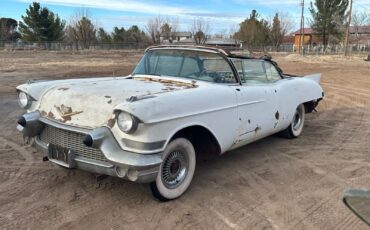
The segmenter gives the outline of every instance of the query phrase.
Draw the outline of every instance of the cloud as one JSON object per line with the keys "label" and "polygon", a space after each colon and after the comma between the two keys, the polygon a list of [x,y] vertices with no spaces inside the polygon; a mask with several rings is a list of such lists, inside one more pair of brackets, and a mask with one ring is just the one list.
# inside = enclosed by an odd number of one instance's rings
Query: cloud
{"label": "cloud", "polygon": [[[161,3],[157,1],[156,2],[145,0],[138,1],[130,0],[88,0],[90,1],[82,0],[37,0],[42,4],[76,7],[83,7],[101,9],[125,12],[136,13],[135,15],[125,16],[120,17],[112,16],[113,17],[107,16],[98,18],[101,24],[110,29],[114,26],[119,25],[127,27],[134,24],[138,25],[143,29],[148,19],[153,16],[160,15],[178,18],[182,23],[178,26],[183,30],[187,30],[189,26],[195,18],[200,17],[210,21],[211,27],[214,28],[214,32],[216,32],[230,28],[233,25],[238,25],[241,21],[245,19],[245,15],[233,13],[220,13],[208,10],[203,10],[198,7],[197,8],[190,4],[187,6],[177,6]],[[31,3],[35,0],[15,0],[22,2]]]}
{"label": "cloud", "polygon": [[233,0],[231,1],[237,4],[243,5],[247,5],[262,6],[273,8],[279,6],[298,6],[300,5],[300,1],[296,0],[269,0],[265,1],[257,0]]}
{"label": "cloud", "polygon": [[[209,13],[208,11],[204,11],[196,10],[190,8],[184,7],[180,7],[149,3],[146,3],[142,1],[126,0],[125,1],[119,0],[88,0],[90,1],[82,0],[38,0],[38,2],[45,4],[67,6],[80,7],[97,8],[102,9],[119,11],[140,13],[147,14],[154,14],[177,15],[186,15],[190,13]],[[31,3],[35,0],[19,0],[17,1]]]}

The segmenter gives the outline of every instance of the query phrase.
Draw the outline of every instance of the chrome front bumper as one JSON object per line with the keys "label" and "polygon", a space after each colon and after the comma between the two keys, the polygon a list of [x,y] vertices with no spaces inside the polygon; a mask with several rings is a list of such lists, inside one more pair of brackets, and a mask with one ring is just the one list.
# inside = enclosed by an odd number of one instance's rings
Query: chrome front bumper
{"label": "chrome front bumper", "polygon": [[[68,168],[75,168],[95,173],[103,174],[123,178],[135,182],[145,183],[154,181],[156,178],[162,161],[160,153],[156,154],[141,154],[125,151],[120,147],[109,128],[105,127],[101,127],[93,130],[82,129],[55,122],[45,118],[42,118],[38,112],[33,112],[22,116],[26,121],[26,127],[18,125],[17,129],[27,136],[31,138],[34,146],[48,157],[49,161]],[[93,143],[92,147],[100,150],[106,160],[104,161],[88,158],[82,154],[79,154],[78,150],[71,149],[68,153],[68,164],[52,158],[49,152],[48,144],[40,139],[40,135],[45,127],[47,125],[65,131],[88,135],[93,138]],[[84,145],[82,140],[80,145]]]}

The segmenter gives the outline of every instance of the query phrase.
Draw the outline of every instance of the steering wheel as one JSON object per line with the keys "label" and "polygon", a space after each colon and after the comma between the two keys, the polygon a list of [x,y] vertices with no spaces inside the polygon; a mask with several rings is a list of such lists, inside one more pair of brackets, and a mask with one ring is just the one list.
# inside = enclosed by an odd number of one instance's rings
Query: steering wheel
{"label": "steering wheel", "polygon": [[197,78],[201,77],[203,75],[208,75],[206,72],[206,70],[203,70],[199,72],[194,72],[190,74],[189,74],[185,77],[189,77],[194,76]]}
{"label": "steering wheel", "polygon": [[216,72],[209,73],[209,76],[212,77],[215,83],[226,83],[226,78],[222,75],[221,74]]}

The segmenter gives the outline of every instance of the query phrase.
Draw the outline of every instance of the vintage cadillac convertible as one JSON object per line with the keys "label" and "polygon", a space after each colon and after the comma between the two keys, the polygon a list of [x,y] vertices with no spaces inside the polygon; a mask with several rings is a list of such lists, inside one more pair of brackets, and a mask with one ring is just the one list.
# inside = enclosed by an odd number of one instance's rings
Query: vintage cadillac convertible
{"label": "vintage cadillac convertible", "polygon": [[154,197],[162,201],[178,198],[186,191],[192,180],[196,165],[196,159],[206,155],[221,154],[273,134],[278,133],[289,138],[299,137],[302,132],[306,113],[313,112],[324,94],[319,84],[320,74],[303,77],[287,75],[269,58],[254,58],[236,55],[218,48],[190,46],[155,46],[147,49],[143,57],[131,75],[123,77],[45,81],[31,81],[16,88],[19,93],[19,105],[28,111],[18,121],[18,128],[30,141],[34,146],[45,153],[45,159],[67,168],[75,168],[101,174],[119,177],[135,182],[147,183]]}

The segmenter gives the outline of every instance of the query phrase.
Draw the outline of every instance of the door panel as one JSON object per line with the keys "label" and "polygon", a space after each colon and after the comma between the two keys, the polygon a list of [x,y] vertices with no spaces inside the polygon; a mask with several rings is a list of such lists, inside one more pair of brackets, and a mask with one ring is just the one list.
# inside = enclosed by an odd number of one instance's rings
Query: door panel
{"label": "door panel", "polygon": [[233,62],[242,80],[243,85],[235,88],[237,94],[238,104],[238,117],[240,126],[236,134],[236,140],[234,144],[235,148],[272,134],[282,130],[290,123],[289,117],[290,111],[288,111],[291,106],[285,104],[285,101],[289,103],[289,96],[287,97],[286,87],[279,73],[273,64],[268,61],[260,59],[233,59]]}
{"label": "door panel", "polygon": [[235,88],[237,95],[239,127],[236,133],[236,139],[233,148],[236,148],[243,145],[271,134],[276,127],[276,115],[277,107],[275,101],[275,92],[270,84],[261,84],[257,85],[251,85],[235,86]]}

